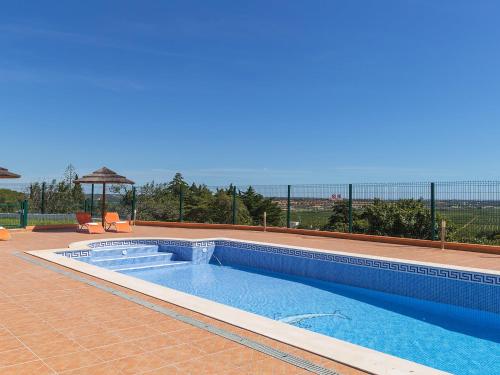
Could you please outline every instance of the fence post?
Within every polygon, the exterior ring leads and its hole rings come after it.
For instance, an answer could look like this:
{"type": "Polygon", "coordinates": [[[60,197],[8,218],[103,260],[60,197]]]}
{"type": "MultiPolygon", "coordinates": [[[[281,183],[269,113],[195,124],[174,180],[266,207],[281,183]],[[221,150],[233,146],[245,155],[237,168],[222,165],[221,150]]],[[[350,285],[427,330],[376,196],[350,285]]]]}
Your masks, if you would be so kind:
{"type": "Polygon", "coordinates": [[[92,184],[91,187],[91,195],[90,212],[91,216],[93,215],[94,199],[94,184],[92,184]]]}
{"type": "Polygon", "coordinates": [[[179,192],[179,222],[183,222],[183,205],[184,199],[183,188],[181,184],[179,192]]]}
{"type": "Polygon", "coordinates": [[[287,190],[287,228],[291,228],[291,185],[288,185],[287,190]]]}
{"type": "Polygon", "coordinates": [[[237,213],[236,200],[236,186],[233,187],[232,196],[232,223],[234,226],[237,222],[237,218],[236,217],[237,213]]]}
{"type": "Polygon", "coordinates": [[[23,227],[24,221],[24,201],[20,201],[19,204],[20,211],[19,209],[18,213],[19,211],[19,227],[23,227]]]}
{"type": "Polygon", "coordinates": [[[349,184],[348,191],[349,195],[348,208],[348,227],[349,233],[352,233],[353,231],[353,185],[351,184],[349,184]]]}
{"type": "Polygon", "coordinates": [[[430,188],[431,186],[431,237],[432,241],[437,239],[436,232],[436,220],[435,199],[435,184],[436,183],[432,182],[430,188]]]}
{"type": "Polygon", "coordinates": [[[42,183],[41,200],[41,213],[44,214],[45,214],[46,204],[45,199],[46,183],[44,182],[42,183]]]}
{"type": "Polygon", "coordinates": [[[446,221],[443,219],[441,223],[441,235],[440,233],[441,239],[441,249],[443,250],[445,249],[446,235],[446,221]]]}
{"type": "Polygon", "coordinates": [[[132,188],[132,209],[131,218],[135,226],[136,214],[136,189],[134,185],[132,188]]]}
{"type": "Polygon", "coordinates": [[[21,218],[21,225],[24,229],[25,228],[28,226],[28,208],[29,210],[28,200],[24,200],[22,203],[21,218]]]}

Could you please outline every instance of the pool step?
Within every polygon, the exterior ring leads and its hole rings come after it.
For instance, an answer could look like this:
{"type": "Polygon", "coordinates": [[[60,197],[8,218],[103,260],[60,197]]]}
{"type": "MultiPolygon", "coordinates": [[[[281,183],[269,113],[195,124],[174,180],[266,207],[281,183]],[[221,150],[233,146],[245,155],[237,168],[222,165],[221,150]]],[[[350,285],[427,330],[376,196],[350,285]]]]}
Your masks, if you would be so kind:
{"type": "Polygon", "coordinates": [[[100,259],[106,257],[120,257],[124,255],[144,254],[149,253],[158,253],[158,245],[136,245],[132,246],[124,246],[108,248],[101,248],[93,249],[91,253],[92,259],[100,259]]]}
{"type": "Polygon", "coordinates": [[[192,263],[188,261],[175,261],[175,254],[171,252],[160,251],[157,245],[138,244],[136,245],[128,245],[113,247],[107,247],[92,249],[91,257],[80,258],[80,260],[94,265],[118,272],[125,271],[159,269],[184,265],[192,263]]]}
{"type": "Polygon", "coordinates": [[[131,255],[117,256],[106,257],[100,258],[92,258],[90,262],[95,265],[108,268],[112,266],[118,266],[122,265],[127,266],[140,265],[145,263],[156,262],[161,262],[166,263],[171,261],[174,254],[172,253],[163,252],[161,253],[139,253],[131,255]]]}
{"type": "Polygon", "coordinates": [[[122,265],[107,267],[107,268],[117,272],[132,271],[136,270],[141,271],[155,269],[161,269],[174,267],[184,265],[192,263],[188,261],[173,261],[171,262],[152,262],[144,263],[133,265],[122,265]]]}

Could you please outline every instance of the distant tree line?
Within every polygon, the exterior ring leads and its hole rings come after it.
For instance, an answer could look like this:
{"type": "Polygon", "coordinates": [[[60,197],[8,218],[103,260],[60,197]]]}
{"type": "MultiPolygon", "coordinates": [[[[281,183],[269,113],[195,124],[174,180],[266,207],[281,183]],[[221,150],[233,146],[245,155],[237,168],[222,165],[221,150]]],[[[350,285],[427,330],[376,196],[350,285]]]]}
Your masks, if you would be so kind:
{"type": "MultiPolygon", "coordinates": [[[[206,185],[193,183],[189,185],[184,179],[178,172],[169,183],[160,183],[150,182],[138,188],[136,194],[137,219],[141,220],[162,221],[175,221],[179,220],[181,190],[183,199],[183,220],[190,222],[215,223],[232,223],[233,186],[211,190],[206,185]]],[[[245,191],[237,191],[236,201],[237,209],[237,223],[245,225],[262,225],[264,212],[266,212],[268,225],[278,226],[284,224],[282,211],[277,203],[255,192],[254,188],[250,187],[245,191]]],[[[131,189],[121,188],[126,189],[123,199],[123,204],[129,205],[132,201],[131,189]]]]}
{"type": "Polygon", "coordinates": [[[1,189],[0,190],[0,204],[3,204],[7,205],[15,204],[24,199],[26,194],[8,189],[3,188],[1,189]]]}
{"type": "MultiPolygon", "coordinates": [[[[85,195],[80,184],[73,183],[78,177],[74,167],[70,164],[66,169],[63,177],[59,182],[55,179],[45,185],[45,213],[73,213],[82,210],[85,199],[85,195]]],[[[42,205],[42,183],[37,182],[30,184],[26,193],[29,203],[30,212],[40,212],[42,205]]]]}

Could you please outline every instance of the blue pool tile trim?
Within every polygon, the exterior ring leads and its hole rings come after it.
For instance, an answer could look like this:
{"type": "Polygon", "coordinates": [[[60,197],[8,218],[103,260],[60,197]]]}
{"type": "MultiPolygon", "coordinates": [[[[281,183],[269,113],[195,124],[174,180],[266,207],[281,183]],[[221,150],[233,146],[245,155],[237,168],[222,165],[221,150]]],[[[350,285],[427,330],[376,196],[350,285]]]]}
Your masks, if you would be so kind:
{"type": "Polygon", "coordinates": [[[389,270],[408,273],[438,277],[454,280],[458,280],[479,283],[489,285],[495,285],[500,286],[500,275],[489,274],[470,271],[459,270],[436,267],[368,258],[353,256],[341,255],[329,253],[319,252],[312,250],[306,250],[257,244],[236,242],[237,241],[217,241],[217,246],[221,246],[281,255],[339,263],[372,268],[389,270]]]}
{"type": "Polygon", "coordinates": [[[182,246],[189,247],[193,246],[193,243],[198,244],[208,242],[206,241],[192,241],[174,240],[152,239],[130,239],[126,240],[113,240],[94,242],[87,245],[91,248],[110,247],[121,246],[136,245],[140,244],[172,246],[182,246]]]}
{"type": "Polygon", "coordinates": [[[62,255],[67,257],[72,258],[89,257],[91,253],[91,250],[71,250],[73,251],[68,251],[56,252],[56,254],[62,255]]]}

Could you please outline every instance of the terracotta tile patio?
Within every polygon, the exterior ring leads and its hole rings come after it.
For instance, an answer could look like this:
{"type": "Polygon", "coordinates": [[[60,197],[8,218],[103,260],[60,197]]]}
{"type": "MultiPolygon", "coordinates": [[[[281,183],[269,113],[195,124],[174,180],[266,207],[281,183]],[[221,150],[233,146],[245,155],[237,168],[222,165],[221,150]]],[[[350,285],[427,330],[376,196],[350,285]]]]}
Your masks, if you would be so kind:
{"type": "MultiPolygon", "coordinates": [[[[10,242],[0,242],[0,374],[151,374],[304,374],[306,371],[246,347],[168,317],[126,300],[15,257],[12,252],[65,247],[71,242],[98,238],[123,237],[131,235],[108,234],[93,236],[65,231],[46,232],[16,232],[10,242]]],[[[206,230],[136,227],[132,236],[158,236],[191,238],[226,237],[287,244],[465,266],[500,270],[500,256],[496,255],[432,249],[285,234],[223,230],[206,230]]],[[[199,319],[298,356],[343,374],[360,374],[361,372],[310,353],[167,303],[140,295],[145,299],[192,317],[199,319]]],[[[132,291],[113,286],[132,295],[139,295],[132,291]]]]}

